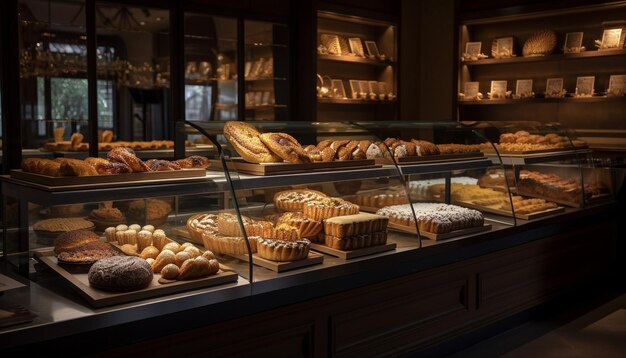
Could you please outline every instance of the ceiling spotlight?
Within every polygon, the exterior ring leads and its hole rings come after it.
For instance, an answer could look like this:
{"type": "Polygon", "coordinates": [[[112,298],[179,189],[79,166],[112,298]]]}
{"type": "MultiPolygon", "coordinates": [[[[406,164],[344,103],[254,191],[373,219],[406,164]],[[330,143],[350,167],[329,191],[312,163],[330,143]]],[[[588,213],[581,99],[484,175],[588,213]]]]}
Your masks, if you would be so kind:
{"type": "Polygon", "coordinates": [[[156,17],[155,20],[158,21],[162,21],[162,17],[156,17]]]}
{"type": "Polygon", "coordinates": [[[145,26],[146,24],[146,22],[145,21],[141,21],[138,23],[142,26],[145,26]]]}

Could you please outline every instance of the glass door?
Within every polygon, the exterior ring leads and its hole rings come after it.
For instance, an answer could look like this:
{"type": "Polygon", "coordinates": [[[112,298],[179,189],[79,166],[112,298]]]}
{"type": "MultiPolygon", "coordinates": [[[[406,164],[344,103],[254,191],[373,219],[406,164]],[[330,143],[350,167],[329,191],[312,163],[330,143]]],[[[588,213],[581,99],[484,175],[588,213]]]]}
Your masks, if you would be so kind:
{"type": "MultiPolygon", "coordinates": [[[[191,121],[236,120],[238,115],[237,106],[238,102],[237,69],[237,20],[233,18],[220,17],[191,13],[186,13],[184,22],[185,80],[185,119],[191,121]]],[[[194,139],[200,141],[205,140],[204,135],[194,139]]]]}
{"type": "Polygon", "coordinates": [[[244,25],[245,38],[244,42],[245,50],[244,68],[245,84],[245,116],[241,119],[250,120],[272,120],[283,121],[288,119],[288,79],[289,65],[288,60],[289,56],[288,49],[288,29],[286,25],[267,22],[245,20],[244,25]]]}

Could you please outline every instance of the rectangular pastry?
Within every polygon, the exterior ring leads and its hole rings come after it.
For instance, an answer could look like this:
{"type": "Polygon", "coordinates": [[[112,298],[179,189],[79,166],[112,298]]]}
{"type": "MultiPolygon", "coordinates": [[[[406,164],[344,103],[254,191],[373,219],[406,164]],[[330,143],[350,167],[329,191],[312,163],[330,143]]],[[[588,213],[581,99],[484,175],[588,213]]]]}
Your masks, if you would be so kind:
{"type": "Polygon", "coordinates": [[[373,246],[382,245],[386,243],[387,239],[387,231],[380,231],[371,233],[342,237],[338,237],[330,235],[325,235],[324,240],[325,245],[331,248],[341,250],[353,250],[373,246]]]}
{"type": "Polygon", "coordinates": [[[359,214],[340,216],[329,218],[324,221],[324,232],[329,235],[341,238],[344,237],[377,232],[386,231],[389,219],[387,217],[380,215],[365,213],[359,213],[359,214]]]}

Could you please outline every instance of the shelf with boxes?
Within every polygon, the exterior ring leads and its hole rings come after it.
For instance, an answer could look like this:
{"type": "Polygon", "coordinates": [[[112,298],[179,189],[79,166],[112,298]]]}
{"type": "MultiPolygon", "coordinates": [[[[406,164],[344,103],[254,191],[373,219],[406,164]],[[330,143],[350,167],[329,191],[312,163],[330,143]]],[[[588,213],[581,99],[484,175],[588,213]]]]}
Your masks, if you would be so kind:
{"type": "Polygon", "coordinates": [[[370,19],[358,18],[325,11],[318,11],[317,46],[317,117],[321,120],[332,120],[332,116],[338,109],[352,120],[389,120],[395,117],[397,102],[397,29],[394,23],[370,19]],[[353,104],[382,105],[375,111],[352,107],[353,104]],[[342,105],[350,106],[351,110],[341,109],[342,105]]]}
{"type": "MultiPolygon", "coordinates": [[[[510,120],[537,120],[560,123],[583,132],[602,132],[600,136],[617,138],[623,125],[611,120],[624,114],[624,97],[626,86],[626,51],[624,39],[626,35],[626,2],[599,3],[594,5],[536,11],[520,9],[515,15],[500,15],[461,19],[459,25],[458,70],[458,120],[471,120],[495,121],[510,120]]],[[[599,143],[592,138],[587,138],[589,142],[599,143]]]]}

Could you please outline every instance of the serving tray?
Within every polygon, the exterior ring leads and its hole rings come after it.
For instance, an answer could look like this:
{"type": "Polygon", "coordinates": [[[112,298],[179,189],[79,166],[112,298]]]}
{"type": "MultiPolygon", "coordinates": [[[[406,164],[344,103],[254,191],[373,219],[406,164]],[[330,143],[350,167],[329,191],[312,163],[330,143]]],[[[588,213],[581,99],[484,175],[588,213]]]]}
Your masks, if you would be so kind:
{"type": "Polygon", "coordinates": [[[145,288],[136,291],[122,292],[106,291],[97,289],[90,286],[88,279],[88,265],[81,267],[70,267],[59,265],[55,253],[51,248],[35,251],[35,258],[40,262],[54,271],[62,277],[93,307],[102,307],[119,304],[197,289],[238,282],[238,274],[234,273],[230,267],[220,264],[220,269],[217,274],[193,280],[179,281],[166,284],[161,284],[157,282],[161,274],[154,274],[152,282],[145,288]]]}
{"type": "MultiPolygon", "coordinates": [[[[419,232],[420,236],[433,240],[442,240],[456,237],[481,232],[490,231],[492,227],[491,224],[484,224],[483,226],[473,227],[439,234],[423,231],[419,232]]],[[[401,225],[389,222],[388,227],[398,231],[412,234],[416,234],[416,226],[409,226],[401,225]]]]}
{"type": "Polygon", "coordinates": [[[311,249],[320,252],[336,257],[346,260],[388,251],[392,251],[396,249],[397,245],[396,243],[388,243],[381,245],[372,246],[359,249],[351,250],[341,250],[332,248],[327,246],[323,244],[315,243],[311,243],[311,249]]]}
{"type": "MultiPolygon", "coordinates": [[[[323,263],[323,255],[309,251],[308,257],[302,260],[294,261],[283,261],[285,262],[274,261],[262,258],[256,253],[252,255],[252,260],[253,264],[263,267],[275,272],[282,272],[295,269],[319,264],[323,263]]],[[[246,262],[249,262],[249,255],[224,254],[239,259],[246,262]]]]}
{"type": "Polygon", "coordinates": [[[301,173],[323,171],[328,171],[352,169],[362,169],[380,167],[373,159],[356,160],[325,162],[301,163],[252,163],[246,162],[242,159],[234,159],[229,163],[230,169],[243,174],[247,174],[264,176],[275,175],[301,173]]]}
{"type": "MultiPolygon", "coordinates": [[[[484,158],[484,152],[466,152],[468,153],[463,153],[441,154],[437,155],[417,156],[409,156],[405,157],[395,158],[397,165],[403,165],[424,163],[439,162],[449,162],[468,159],[484,158]]],[[[388,158],[377,158],[376,161],[377,164],[390,164],[393,162],[388,158]]]]}
{"type": "MultiPolygon", "coordinates": [[[[471,202],[463,201],[456,201],[455,204],[459,205],[484,212],[487,212],[501,215],[509,217],[513,217],[513,213],[510,211],[504,210],[491,206],[484,206],[475,204],[471,202]]],[[[515,216],[516,218],[524,220],[531,220],[548,216],[558,213],[564,212],[565,210],[562,206],[557,206],[556,208],[552,208],[545,210],[531,213],[527,214],[522,214],[516,213],[515,216]]]]}
{"type": "Polygon", "coordinates": [[[10,170],[10,177],[12,178],[39,184],[51,187],[57,187],[98,184],[117,185],[121,183],[128,184],[143,184],[147,182],[154,181],[173,180],[195,178],[204,178],[206,175],[206,169],[185,169],[173,171],[135,173],[113,174],[108,174],[88,176],[62,177],[55,177],[22,171],[18,169],[10,170]]]}

